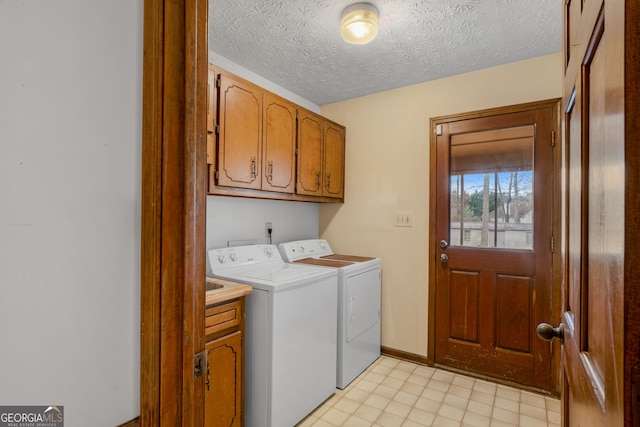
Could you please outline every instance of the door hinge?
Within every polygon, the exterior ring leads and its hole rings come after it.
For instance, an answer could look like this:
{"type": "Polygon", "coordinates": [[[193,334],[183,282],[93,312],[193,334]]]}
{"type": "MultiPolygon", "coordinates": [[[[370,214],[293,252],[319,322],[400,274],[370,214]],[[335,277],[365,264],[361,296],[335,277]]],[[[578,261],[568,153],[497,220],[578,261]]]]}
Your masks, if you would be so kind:
{"type": "Polygon", "coordinates": [[[434,134],[438,136],[441,136],[442,134],[442,126],[441,124],[437,124],[434,129],[434,134]]]}
{"type": "Polygon", "coordinates": [[[206,349],[194,355],[194,377],[197,378],[204,374],[207,370],[207,351],[206,349]]]}
{"type": "Polygon", "coordinates": [[[554,240],[554,236],[551,236],[550,243],[550,249],[551,253],[554,253],[554,244],[555,244],[554,240]]]}
{"type": "Polygon", "coordinates": [[[296,110],[296,117],[295,117],[297,121],[299,118],[299,112],[300,111],[296,110]]]}
{"type": "Polygon", "coordinates": [[[219,75],[216,79],[216,84],[215,82],[216,88],[220,88],[221,86],[221,78],[219,75]]]}
{"type": "Polygon", "coordinates": [[[556,146],[556,132],[554,131],[552,131],[551,138],[551,146],[554,147],[556,146]]]}
{"type": "Polygon", "coordinates": [[[219,124],[216,124],[215,127],[215,133],[218,134],[220,133],[220,128],[219,124]]]}
{"type": "Polygon", "coordinates": [[[217,181],[219,177],[219,172],[216,168],[214,171],[214,176],[217,181]]]}

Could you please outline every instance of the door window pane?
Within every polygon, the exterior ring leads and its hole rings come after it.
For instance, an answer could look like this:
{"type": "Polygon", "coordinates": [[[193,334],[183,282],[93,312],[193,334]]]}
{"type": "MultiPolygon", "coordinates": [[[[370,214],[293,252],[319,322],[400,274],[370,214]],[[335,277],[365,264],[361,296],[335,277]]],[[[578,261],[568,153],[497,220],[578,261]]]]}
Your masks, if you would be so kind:
{"type": "Polygon", "coordinates": [[[533,126],[522,127],[454,136],[451,141],[450,200],[450,244],[456,246],[520,249],[533,249],[533,126]]]}

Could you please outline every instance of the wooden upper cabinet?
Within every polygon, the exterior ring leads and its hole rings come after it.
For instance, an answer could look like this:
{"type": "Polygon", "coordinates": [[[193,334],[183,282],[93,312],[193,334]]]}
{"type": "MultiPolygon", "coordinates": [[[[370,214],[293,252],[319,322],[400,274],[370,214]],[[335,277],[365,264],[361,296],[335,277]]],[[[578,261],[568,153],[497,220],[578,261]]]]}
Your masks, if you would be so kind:
{"type": "Polygon", "coordinates": [[[215,164],[215,158],[216,134],[217,116],[217,107],[218,103],[216,82],[217,74],[216,70],[212,64],[209,64],[208,71],[207,96],[207,164],[215,164]]]}
{"type": "Polygon", "coordinates": [[[340,198],[344,198],[344,177],[345,147],[345,128],[334,123],[325,120],[324,125],[323,172],[323,196],[340,198]]]}
{"type": "Polygon", "coordinates": [[[289,193],[293,193],[295,188],[295,165],[296,127],[296,105],[271,93],[264,92],[263,129],[262,184],[261,188],[264,190],[289,193]]]}
{"type": "Polygon", "coordinates": [[[262,103],[263,93],[262,89],[242,79],[222,73],[220,77],[219,130],[218,153],[218,185],[255,189],[261,189],[262,116],[262,103]]]}
{"type": "Polygon", "coordinates": [[[342,199],[344,195],[344,170],[345,148],[345,128],[327,120],[320,116],[302,109],[299,113],[298,126],[298,177],[297,194],[338,198],[342,199]]]}
{"type": "Polygon", "coordinates": [[[341,202],[344,197],[345,151],[345,128],[209,63],[207,102],[207,162],[209,166],[209,194],[288,200],[319,202],[341,202]]]}
{"type": "Polygon", "coordinates": [[[298,151],[297,194],[308,195],[322,196],[322,164],[324,124],[324,119],[317,115],[304,110],[300,110],[298,120],[298,151]]]}

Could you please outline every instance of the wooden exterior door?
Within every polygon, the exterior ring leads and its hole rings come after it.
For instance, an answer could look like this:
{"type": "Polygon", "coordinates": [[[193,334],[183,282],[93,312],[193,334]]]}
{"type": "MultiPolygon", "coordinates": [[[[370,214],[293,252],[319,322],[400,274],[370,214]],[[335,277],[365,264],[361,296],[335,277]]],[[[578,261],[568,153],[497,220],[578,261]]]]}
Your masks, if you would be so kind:
{"type": "Polygon", "coordinates": [[[553,331],[547,324],[542,333],[563,338],[563,424],[569,426],[605,426],[640,425],[640,376],[637,368],[640,356],[639,337],[639,314],[640,240],[638,236],[640,197],[639,153],[640,115],[638,107],[640,56],[638,47],[640,8],[637,2],[608,0],[566,0],[565,5],[565,65],[563,103],[565,132],[564,155],[567,170],[564,201],[566,274],[563,287],[562,324],[553,331]]]}
{"type": "Polygon", "coordinates": [[[537,324],[550,318],[552,269],[554,177],[554,134],[559,123],[559,99],[544,102],[522,105],[450,118],[439,118],[432,121],[437,134],[435,141],[435,232],[432,236],[435,276],[435,363],[545,390],[552,390],[551,357],[549,344],[538,339],[535,332],[537,324]]]}

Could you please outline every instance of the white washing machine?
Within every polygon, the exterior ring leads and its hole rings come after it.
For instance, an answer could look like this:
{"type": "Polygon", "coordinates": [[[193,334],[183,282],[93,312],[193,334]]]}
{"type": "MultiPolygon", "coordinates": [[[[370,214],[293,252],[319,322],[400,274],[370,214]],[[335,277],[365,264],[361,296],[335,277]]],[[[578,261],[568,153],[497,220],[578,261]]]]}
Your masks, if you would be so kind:
{"type": "Polygon", "coordinates": [[[275,245],[253,245],[209,250],[208,254],[213,276],[247,284],[253,286],[253,292],[246,297],[245,386],[245,408],[244,425],[250,427],[282,427],[295,425],[335,392],[337,337],[337,272],[318,267],[313,269],[303,266],[285,263],[275,245]]]}
{"type": "Polygon", "coordinates": [[[281,243],[279,249],[284,259],[294,265],[304,265],[314,269],[321,267],[338,271],[338,335],[336,387],[343,389],[380,356],[380,318],[381,296],[381,258],[334,254],[327,241],[322,239],[307,240],[281,243]]]}

